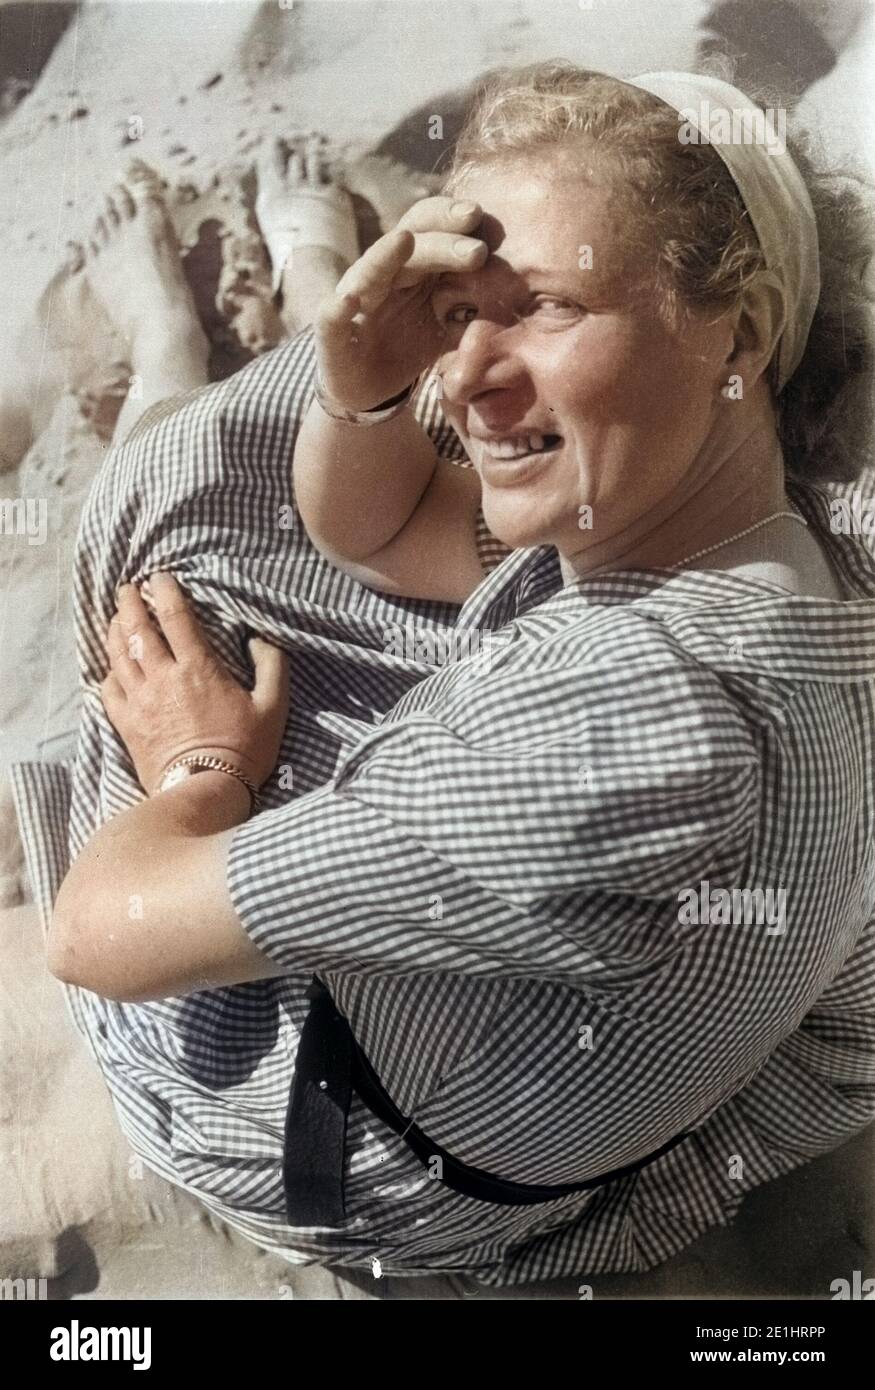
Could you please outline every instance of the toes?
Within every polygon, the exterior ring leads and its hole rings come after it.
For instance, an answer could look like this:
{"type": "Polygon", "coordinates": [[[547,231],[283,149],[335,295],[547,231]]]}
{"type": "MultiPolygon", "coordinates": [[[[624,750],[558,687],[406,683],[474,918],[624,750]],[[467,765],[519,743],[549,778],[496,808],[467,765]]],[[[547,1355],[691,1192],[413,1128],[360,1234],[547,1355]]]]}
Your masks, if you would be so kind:
{"type": "Polygon", "coordinates": [[[267,151],[262,150],[256,158],[256,169],[258,185],[258,199],[271,198],[281,193],[285,183],[287,174],[288,148],[285,141],[279,137],[272,140],[267,151]]]}
{"type": "Polygon", "coordinates": [[[278,138],[272,142],[269,159],[271,171],[278,180],[285,180],[288,158],[288,151],[284,139],[278,138]]]}
{"type": "Polygon", "coordinates": [[[306,141],[304,153],[304,166],[307,184],[311,187],[321,187],[327,180],[324,167],[325,161],[324,138],[316,134],[312,134],[306,141]]]}
{"type": "Polygon", "coordinates": [[[70,247],[78,246],[78,251],[71,251],[72,258],[80,269],[88,255],[95,257],[107,246],[117,228],[135,216],[138,202],[160,198],[158,175],[142,161],[132,161],[125,175],[127,182],[119,182],[105,195],[103,209],[96,218],[85,248],[75,243],[69,243],[70,247]]]}
{"type": "Polygon", "coordinates": [[[298,149],[293,149],[289,158],[286,173],[286,185],[302,184],[306,181],[304,157],[303,152],[298,149]]]}
{"type": "Polygon", "coordinates": [[[162,203],[163,199],[160,187],[150,180],[145,179],[141,180],[131,180],[129,187],[134,207],[134,214],[138,208],[148,204],[162,203]]]}
{"type": "Polygon", "coordinates": [[[281,192],[294,193],[297,187],[322,188],[331,181],[326,166],[325,136],[314,132],[304,139],[296,141],[290,146],[285,140],[278,138],[271,142],[270,151],[258,161],[259,193],[263,196],[271,197],[281,192]]]}
{"type": "Polygon", "coordinates": [[[70,240],[66,243],[64,265],[69,274],[78,273],[85,265],[85,249],[80,241],[70,240]]]}
{"type": "Polygon", "coordinates": [[[129,190],[135,205],[144,203],[151,200],[163,203],[163,196],[160,178],[154,169],[143,161],[138,159],[131,161],[126,172],[125,183],[129,190]]]}
{"type": "Polygon", "coordinates": [[[124,183],[119,183],[112,189],[112,198],[121,219],[130,220],[134,215],[136,210],[134,200],[128,187],[124,183]]]}
{"type": "Polygon", "coordinates": [[[145,180],[158,181],[158,176],[154,168],[141,158],[137,157],[131,159],[127,164],[125,182],[145,180]]]}

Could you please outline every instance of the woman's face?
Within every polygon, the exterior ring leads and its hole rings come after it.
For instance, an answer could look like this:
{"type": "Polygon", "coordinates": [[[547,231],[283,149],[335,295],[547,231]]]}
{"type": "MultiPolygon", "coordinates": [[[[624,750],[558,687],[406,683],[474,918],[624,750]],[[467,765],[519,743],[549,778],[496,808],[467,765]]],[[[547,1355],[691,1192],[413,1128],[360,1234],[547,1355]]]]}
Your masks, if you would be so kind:
{"type": "Polygon", "coordinates": [[[554,160],[553,164],[526,162],[476,172],[454,191],[457,199],[475,199],[485,210],[478,232],[492,253],[479,272],[441,276],[433,293],[432,308],[447,331],[447,347],[436,366],[443,379],[443,406],[482,479],[484,514],[490,530],[511,547],[551,543],[567,558],[624,533],[629,526],[671,496],[709,449],[733,340],[729,320],[711,315],[681,316],[678,328],[667,327],[657,309],[654,245],[635,253],[643,238],[624,235],[624,202],[609,186],[554,160]]]}

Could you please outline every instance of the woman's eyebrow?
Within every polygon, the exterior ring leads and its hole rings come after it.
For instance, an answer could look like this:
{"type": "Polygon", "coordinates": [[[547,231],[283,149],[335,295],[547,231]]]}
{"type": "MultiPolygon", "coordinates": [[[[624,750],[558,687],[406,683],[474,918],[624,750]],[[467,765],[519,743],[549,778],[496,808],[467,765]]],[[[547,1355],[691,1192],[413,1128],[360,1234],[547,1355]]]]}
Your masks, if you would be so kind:
{"type": "MultiPolygon", "coordinates": [[[[558,287],[564,286],[569,290],[580,291],[580,277],[570,274],[570,266],[561,268],[531,265],[519,267],[506,266],[502,267],[509,276],[517,280],[530,280],[537,279],[551,282],[558,287]]],[[[452,289],[470,288],[473,276],[484,273],[490,264],[488,260],[480,271],[471,273],[444,272],[439,275],[434,293],[443,288],[452,289]]]]}

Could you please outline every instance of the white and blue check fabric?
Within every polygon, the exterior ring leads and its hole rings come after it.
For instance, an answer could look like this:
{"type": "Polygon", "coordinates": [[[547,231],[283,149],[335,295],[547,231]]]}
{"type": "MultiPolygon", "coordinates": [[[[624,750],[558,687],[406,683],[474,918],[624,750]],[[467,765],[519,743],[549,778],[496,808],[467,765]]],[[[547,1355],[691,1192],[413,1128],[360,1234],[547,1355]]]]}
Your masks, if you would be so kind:
{"type": "MultiPolygon", "coordinates": [[[[132,765],[100,706],[105,634],[118,583],[172,569],[191,596],[219,654],[245,680],[247,636],[257,631],[292,654],[292,706],[276,774],[264,789],[264,811],[235,832],[226,873],[235,908],[252,940],[288,973],[265,981],[134,1006],[68,988],[69,1005],[103,1072],[127,1138],[148,1164],[256,1242],[296,1260],[368,1267],[378,1258],[385,1273],[466,1272],[493,1284],[652,1267],[735,1213],[746,1191],[841,1143],[875,1114],[875,815],[875,565],[860,538],[830,532],[828,491],[794,485],[793,499],[828,547],[848,602],[791,596],[764,582],[720,572],[629,571],[562,586],[553,550],[504,551],[481,529],[486,578],[462,608],[377,595],[337,571],[313,549],[294,510],[290,459],[314,375],[312,337],[305,333],[227,380],[153,410],[107,459],[83,516],[75,578],[83,709],[75,766],[19,766],[14,783],[36,898],[47,913],[69,860],[103,821],[142,796],[132,765]],[[290,1229],[284,1215],[281,1143],[311,973],[320,973],[396,1105],[449,1153],[498,1176],[537,1185],[573,1182],[631,1163],[685,1128],[696,1132],[638,1175],[538,1206],[502,1207],[451,1192],[354,1096],[346,1139],[346,1221],[341,1229],[290,1229]],[[784,890],[785,926],[681,920],[681,893],[784,890]],[[456,658],[463,632],[479,635],[474,653],[456,658]]],[[[429,390],[416,408],[444,457],[461,456],[429,390]]]]}

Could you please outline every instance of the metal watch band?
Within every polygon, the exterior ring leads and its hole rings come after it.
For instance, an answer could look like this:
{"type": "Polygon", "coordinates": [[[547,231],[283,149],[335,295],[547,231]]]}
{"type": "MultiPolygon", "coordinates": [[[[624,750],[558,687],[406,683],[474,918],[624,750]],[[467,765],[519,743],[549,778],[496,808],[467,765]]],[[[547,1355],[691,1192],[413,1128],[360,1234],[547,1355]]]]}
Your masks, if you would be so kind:
{"type": "Polygon", "coordinates": [[[258,810],[261,805],[257,787],[235,765],[213,756],[193,754],[181,757],[175,760],[164,770],[158,790],[164,790],[173,772],[182,767],[190,768],[194,772],[201,770],[217,771],[233,777],[244,785],[251,798],[251,814],[258,810]]]}

